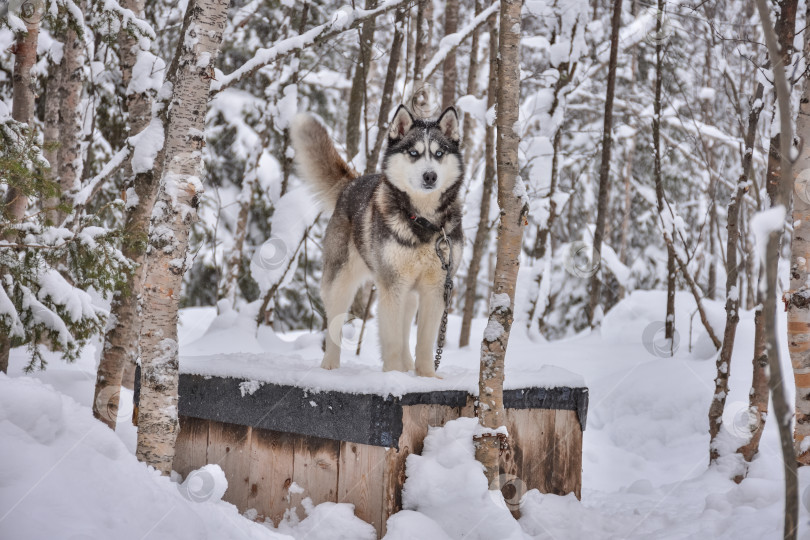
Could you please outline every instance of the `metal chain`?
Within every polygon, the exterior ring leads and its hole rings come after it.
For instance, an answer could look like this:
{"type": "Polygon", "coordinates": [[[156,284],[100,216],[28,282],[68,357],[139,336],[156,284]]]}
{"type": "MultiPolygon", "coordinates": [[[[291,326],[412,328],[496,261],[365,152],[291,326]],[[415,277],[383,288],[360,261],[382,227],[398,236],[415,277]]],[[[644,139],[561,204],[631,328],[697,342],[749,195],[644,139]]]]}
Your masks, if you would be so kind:
{"type": "Polygon", "coordinates": [[[444,288],[444,298],[445,308],[443,313],[437,342],[437,346],[434,364],[434,368],[438,370],[441,360],[443,349],[445,342],[448,313],[453,287],[452,274],[451,276],[453,262],[452,255],[452,244],[442,227],[442,235],[436,240],[436,251],[441,263],[442,268],[446,274],[444,288]],[[445,261],[444,255],[441,247],[443,243],[447,245],[447,260],[445,261]]]}

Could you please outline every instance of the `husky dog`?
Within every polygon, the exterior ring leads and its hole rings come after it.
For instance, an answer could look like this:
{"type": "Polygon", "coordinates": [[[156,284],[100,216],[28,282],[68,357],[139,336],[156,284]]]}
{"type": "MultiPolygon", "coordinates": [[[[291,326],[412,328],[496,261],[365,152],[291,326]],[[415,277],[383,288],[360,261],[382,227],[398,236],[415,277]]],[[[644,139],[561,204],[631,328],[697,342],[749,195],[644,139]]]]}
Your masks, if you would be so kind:
{"type": "Polygon", "coordinates": [[[445,233],[452,243],[452,276],[456,272],[464,243],[459,195],[463,180],[463,166],[459,146],[459,121],[455,109],[449,107],[434,121],[416,118],[401,104],[390,123],[382,173],[360,176],[340,157],[324,127],[310,115],[300,114],[292,121],[291,134],[298,174],[312,185],[326,212],[333,212],[325,233],[323,249],[324,265],[321,292],[326,312],[328,328],[322,367],[328,369],[339,368],[341,329],[357,289],[370,279],[375,281],[379,294],[379,327],[384,371],[407,371],[415,367],[409,348],[409,333],[418,308],[415,372],[421,376],[435,376],[433,350],[444,308],[443,296],[446,273],[437,254],[437,240],[445,233]]]}

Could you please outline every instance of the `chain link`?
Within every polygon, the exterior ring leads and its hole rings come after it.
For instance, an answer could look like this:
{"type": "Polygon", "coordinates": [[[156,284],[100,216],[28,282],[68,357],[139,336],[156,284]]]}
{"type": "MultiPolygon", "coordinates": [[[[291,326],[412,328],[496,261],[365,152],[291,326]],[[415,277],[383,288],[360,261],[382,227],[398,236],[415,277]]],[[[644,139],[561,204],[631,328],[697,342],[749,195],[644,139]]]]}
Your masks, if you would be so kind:
{"type": "Polygon", "coordinates": [[[444,228],[442,228],[442,235],[437,239],[436,246],[436,251],[441,263],[442,268],[446,274],[444,286],[444,295],[443,295],[445,306],[438,335],[436,352],[434,364],[434,368],[438,370],[441,360],[446,337],[446,330],[448,317],[448,313],[453,289],[452,273],[452,245],[450,240],[445,233],[444,228]],[[441,247],[443,243],[447,245],[447,260],[445,261],[444,255],[441,247]]]}

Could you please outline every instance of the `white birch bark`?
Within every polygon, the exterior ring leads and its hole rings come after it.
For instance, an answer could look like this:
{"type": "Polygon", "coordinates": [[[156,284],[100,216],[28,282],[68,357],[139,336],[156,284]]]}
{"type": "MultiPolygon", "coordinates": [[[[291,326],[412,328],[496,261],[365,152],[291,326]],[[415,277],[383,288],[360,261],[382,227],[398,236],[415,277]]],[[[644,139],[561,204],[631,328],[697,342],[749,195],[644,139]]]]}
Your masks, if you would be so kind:
{"type": "Polygon", "coordinates": [[[178,399],[178,354],[177,329],[179,301],[183,275],[188,265],[187,256],[190,224],[195,220],[202,185],[200,174],[205,118],[215,59],[218,53],[226,23],[228,0],[190,0],[184,20],[182,40],[161,94],[172,94],[164,114],[165,143],[164,167],[159,191],[151,219],[143,292],[143,322],[141,330],[141,390],[139,407],[137,457],[167,475],[171,470],[178,427],[177,403],[178,399]]]}
{"type": "Polygon", "coordinates": [[[520,85],[519,70],[520,33],[522,0],[506,0],[501,3],[499,49],[497,111],[497,156],[498,202],[501,211],[498,229],[497,259],[490,302],[488,324],[482,340],[479,382],[479,404],[477,414],[484,433],[475,437],[476,459],[483,464],[491,489],[498,488],[500,441],[491,431],[505,425],[503,399],[504,360],[513,318],[515,291],[524,226],[527,222],[528,202],[523,181],[519,176],[518,149],[520,138],[515,128],[518,120],[520,85]]]}

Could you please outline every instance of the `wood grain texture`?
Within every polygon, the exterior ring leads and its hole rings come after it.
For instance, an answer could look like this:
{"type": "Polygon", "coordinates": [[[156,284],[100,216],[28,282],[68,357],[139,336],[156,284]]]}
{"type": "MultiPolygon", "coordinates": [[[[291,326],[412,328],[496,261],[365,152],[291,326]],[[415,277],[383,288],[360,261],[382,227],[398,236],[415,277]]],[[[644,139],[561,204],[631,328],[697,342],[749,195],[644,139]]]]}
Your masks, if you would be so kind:
{"type": "Polygon", "coordinates": [[[382,528],[383,518],[384,473],[387,465],[387,452],[386,448],[341,441],[339,457],[338,502],[355,504],[355,515],[364,521],[372,524],[379,532],[382,528]]]}
{"type": "Polygon", "coordinates": [[[233,504],[242,511],[247,508],[249,485],[251,433],[251,428],[242,426],[217,422],[211,422],[209,426],[208,448],[207,457],[208,463],[219,465],[225,473],[228,482],[228,486],[223,499],[233,504]]]}
{"type": "Polygon", "coordinates": [[[338,463],[340,443],[336,441],[309,436],[303,436],[297,435],[294,442],[293,481],[304,491],[300,493],[290,493],[290,503],[302,520],[306,516],[301,503],[304,498],[309,497],[315,505],[325,502],[337,502],[338,468],[338,463]]]}
{"type": "Polygon", "coordinates": [[[209,421],[190,417],[179,417],[180,429],[176,443],[175,458],[172,465],[173,469],[185,478],[190,472],[199,468],[208,463],[207,456],[209,425],[209,421]]]}
{"type": "Polygon", "coordinates": [[[294,440],[296,435],[254,428],[251,437],[248,496],[246,509],[253,508],[257,510],[257,520],[262,521],[266,518],[272,520],[277,527],[290,505],[289,488],[292,482],[294,453],[294,440]]]}
{"type": "Polygon", "coordinates": [[[554,444],[554,458],[551,470],[551,492],[562,496],[573,491],[577,498],[581,498],[582,437],[582,433],[575,411],[558,410],[546,412],[555,414],[553,438],[554,444]]]}

